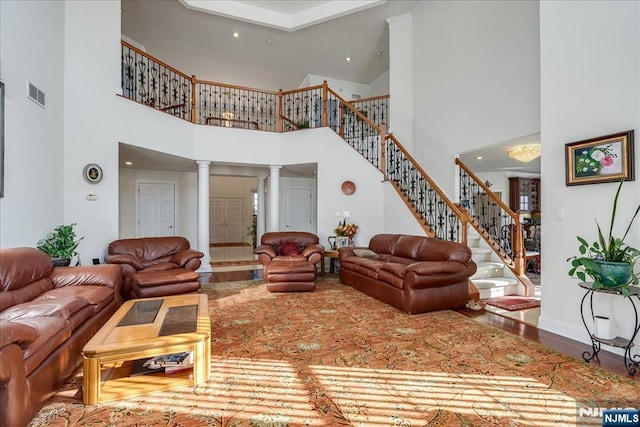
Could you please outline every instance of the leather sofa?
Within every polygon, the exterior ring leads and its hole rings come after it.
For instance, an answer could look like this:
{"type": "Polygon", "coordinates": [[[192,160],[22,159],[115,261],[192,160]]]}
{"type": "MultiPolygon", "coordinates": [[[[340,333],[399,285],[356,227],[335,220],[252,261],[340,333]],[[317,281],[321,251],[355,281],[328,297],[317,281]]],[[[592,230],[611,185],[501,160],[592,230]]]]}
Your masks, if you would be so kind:
{"type": "Polygon", "coordinates": [[[199,290],[199,282],[193,272],[200,267],[203,253],[190,247],[190,243],[186,238],[178,236],[171,236],[167,237],[153,237],[122,239],[111,242],[108,247],[104,262],[121,265],[123,282],[122,295],[125,300],[138,297],[146,297],[193,292],[199,290]],[[143,274],[135,284],[136,275],[143,272],[152,274],[143,274]]]}
{"type": "Polygon", "coordinates": [[[253,252],[258,255],[258,260],[263,266],[263,278],[267,284],[267,289],[272,292],[311,291],[315,290],[315,282],[317,274],[317,264],[321,261],[324,251],[324,247],[320,245],[318,236],[312,233],[304,232],[270,232],[262,235],[261,244],[253,252]]]}
{"type": "Polygon", "coordinates": [[[89,340],[123,303],[120,295],[121,273],[118,265],[106,265],[67,267],[54,267],[50,256],[37,248],[7,248],[0,251],[0,427],[22,427],[28,424],[46,402],[72,375],[82,362],[82,349],[89,340]]]}
{"type": "Polygon", "coordinates": [[[477,266],[471,259],[471,250],[463,244],[420,236],[397,234],[379,234],[372,237],[367,248],[339,248],[340,278],[342,283],[353,287],[375,298],[410,314],[415,314],[438,310],[462,308],[469,300],[469,277],[475,273],[477,266]]]}

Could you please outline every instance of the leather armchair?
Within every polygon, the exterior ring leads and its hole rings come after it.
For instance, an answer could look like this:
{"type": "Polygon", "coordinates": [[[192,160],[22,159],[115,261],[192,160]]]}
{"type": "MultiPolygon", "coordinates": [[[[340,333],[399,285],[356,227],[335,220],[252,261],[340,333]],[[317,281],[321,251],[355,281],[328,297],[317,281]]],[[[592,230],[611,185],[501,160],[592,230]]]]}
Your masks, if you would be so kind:
{"type": "Polygon", "coordinates": [[[267,283],[267,289],[273,292],[280,291],[312,291],[315,287],[315,281],[317,273],[316,266],[323,256],[324,248],[319,242],[318,236],[314,234],[305,232],[270,232],[263,235],[261,239],[261,243],[253,252],[258,255],[258,260],[263,266],[263,278],[267,283]]]}
{"type": "Polygon", "coordinates": [[[203,253],[190,247],[190,243],[186,238],[177,236],[169,237],[154,237],[122,239],[111,242],[108,246],[105,262],[112,264],[120,264],[122,271],[123,285],[122,294],[125,299],[130,299],[134,276],[138,272],[166,271],[181,269],[194,271],[200,267],[203,253]]]}

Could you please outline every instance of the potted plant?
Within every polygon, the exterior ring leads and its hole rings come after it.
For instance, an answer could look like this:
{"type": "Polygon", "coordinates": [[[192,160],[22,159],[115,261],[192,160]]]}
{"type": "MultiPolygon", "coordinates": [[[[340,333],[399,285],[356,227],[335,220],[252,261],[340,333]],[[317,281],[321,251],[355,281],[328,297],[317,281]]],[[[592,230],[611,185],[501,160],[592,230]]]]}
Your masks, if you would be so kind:
{"type": "Polygon", "coordinates": [[[54,228],[53,232],[49,233],[46,237],[38,241],[37,248],[45,252],[51,256],[55,266],[69,266],[72,258],[78,254],[76,250],[83,237],[77,239],[76,234],[73,228],[77,224],[73,223],[68,225],[61,225],[54,228]]]}
{"type": "Polygon", "coordinates": [[[624,240],[629,232],[634,221],[640,211],[640,204],[636,209],[622,238],[614,237],[612,233],[616,216],[618,199],[624,179],[622,179],[617,189],[614,200],[608,236],[606,240],[596,219],[598,240],[590,244],[582,237],[578,236],[580,256],[571,257],[566,261],[571,261],[571,268],[568,273],[572,277],[576,277],[583,281],[588,277],[593,280],[592,289],[600,289],[604,287],[616,288],[625,296],[629,296],[629,286],[638,285],[640,274],[634,273],[634,267],[640,258],[640,250],[627,244],[624,240]]]}

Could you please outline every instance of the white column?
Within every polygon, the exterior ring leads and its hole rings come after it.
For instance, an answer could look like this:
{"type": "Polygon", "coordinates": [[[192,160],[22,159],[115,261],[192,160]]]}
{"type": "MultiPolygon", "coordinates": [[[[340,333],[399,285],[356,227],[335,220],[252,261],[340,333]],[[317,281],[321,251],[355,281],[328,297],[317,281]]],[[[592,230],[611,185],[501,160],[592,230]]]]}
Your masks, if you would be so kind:
{"type": "Polygon", "coordinates": [[[209,200],[210,196],[209,189],[209,179],[210,175],[209,171],[210,161],[195,161],[198,165],[198,227],[197,231],[198,237],[197,248],[206,255],[201,259],[202,263],[197,272],[202,273],[211,272],[209,240],[210,240],[209,231],[209,200]]]}
{"type": "Polygon", "coordinates": [[[279,222],[279,199],[280,201],[279,184],[280,172],[281,166],[273,165],[268,166],[270,170],[269,187],[269,210],[268,215],[269,223],[267,231],[280,231],[279,222]]]}
{"type": "Polygon", "coordinates": [[[265,190],[265,186],[266,176],[264,177],[257,177],[257,226],[256,230],[257,238],[257,245],[259,245],[261,241],[261,238],[265,231],[266,227],[265,190]]]}

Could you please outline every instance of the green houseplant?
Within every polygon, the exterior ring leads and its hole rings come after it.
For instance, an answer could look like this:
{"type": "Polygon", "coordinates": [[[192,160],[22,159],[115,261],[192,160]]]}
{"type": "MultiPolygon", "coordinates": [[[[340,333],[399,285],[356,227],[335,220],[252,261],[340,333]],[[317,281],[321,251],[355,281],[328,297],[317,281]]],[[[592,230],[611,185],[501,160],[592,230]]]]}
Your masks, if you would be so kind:
{"type": "Polygon", "coordinates": [[[640,204],[636,209],[621,239],[612,235],[616,216],[618,199],[624,180],[622,179],[617,189],[614,199],[609,230],[607,239],[603,234],[600,226],[596,219],[598,240],[590,244],[583,238],[578,236],[580,256],[571,257],[566,261],[571,261],[571,268],[568,273],[572,277],[576,277],[583,281],[588,277],[593,279],[593,289],[600,289],[604,287],[617,288],[625,296],[629,296],[629,286],[639,284],[639,274],[634,274],[634,267],[640,258],[640,250],[629,245],[624,241],[628,234],[635,219],[640,211],[640,204]]]}
{"type": "Polygon", "coordinates": [[[54,262],[54,266],[66,266],[70,265],[71,259],[78,254],[76,250],[83,237],[77,238],[74,229],[75,223],[67,225],[61,225],[54,228],[53,232],[49,233],[45,238],[39,240],[37,244],[37,248],[45,252],[51,256],[54,262]]]}

